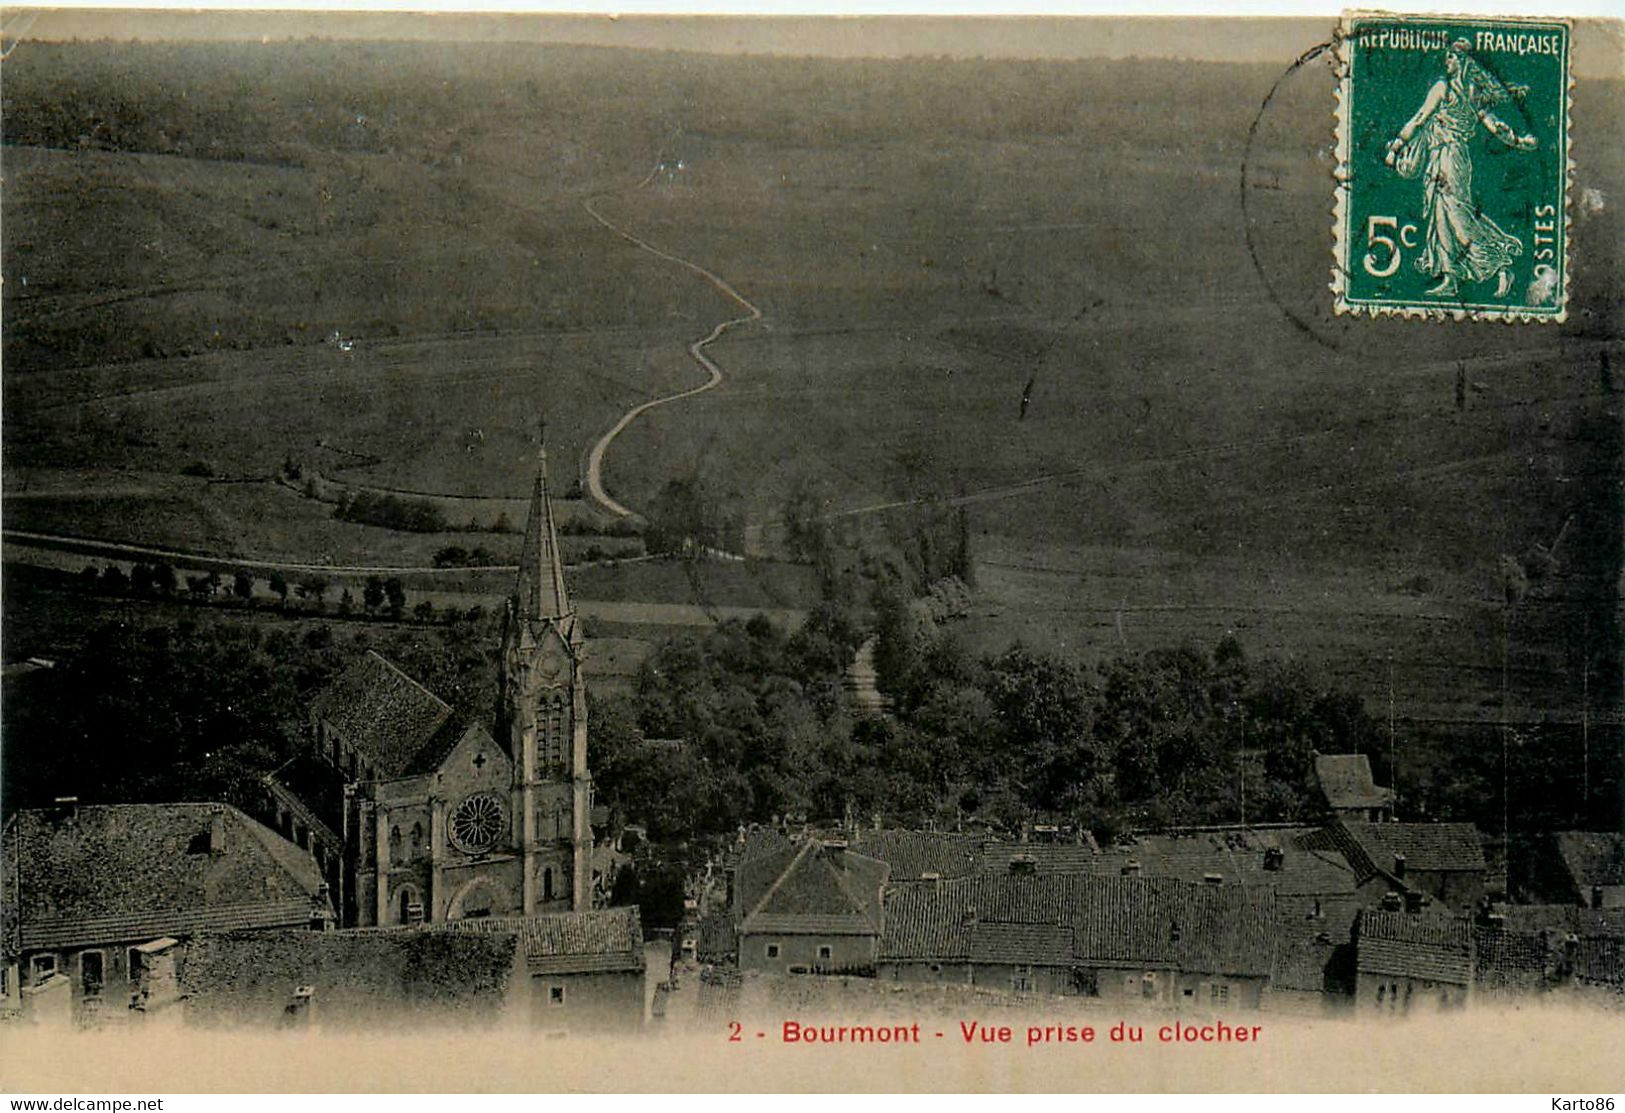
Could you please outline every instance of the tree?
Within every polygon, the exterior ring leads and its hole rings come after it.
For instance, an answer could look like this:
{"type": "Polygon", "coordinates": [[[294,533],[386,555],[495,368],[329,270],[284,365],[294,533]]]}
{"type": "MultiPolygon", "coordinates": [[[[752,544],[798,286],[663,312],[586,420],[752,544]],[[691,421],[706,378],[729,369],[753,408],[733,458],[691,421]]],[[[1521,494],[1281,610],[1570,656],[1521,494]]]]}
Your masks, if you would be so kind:
{"type": "Polygon", "coordinates": [[[161,561],[153,565],[151,578],[154,587],[163,596],[172,596],[178,589],[178,576],[174,567],[167,562],[161,561]]]}
{"type": "Polygon", "coordinates": [[[245,570],[240,569],[234,572],[233,581],[233,594],[240,599],[247,600],[252,597],[254,586],[254,577],[245,570]]]}
{"type": "Polygon", "coordinates": [[[383,590],[391,616],[398,619],[405,608],[407,597],[403,583],[398,577],[390,577],[383,585],[383,590]]]}
{"type": "Polygon", "coordinates": [[[277,595],[284,606],[287,602],[289,591],[289,584],[283,573],[279,570],[274,570],[268,575],[267,582],[270,590],[277,595]]]}
{"type": "Polygon", "coordinates": [[[435,609],[431,600],[423,599],[413,607],[413,615],[420,621],[426,623],[433,622],[435,609]]]}
{"type": "Polygon", "coordinates": [[[369,613],[383,605],[385,597],[384,583],[380,577],[374,575],[368,577],[365,583],[362,600],[365,607],[369,613]]]}
{"type": "Polygon", "coordinates": [[[115,565],[107,565],[101,576],[101,586],[104,591],[122,594],[129,588],[129,578],[123,570],[115,565]]]}

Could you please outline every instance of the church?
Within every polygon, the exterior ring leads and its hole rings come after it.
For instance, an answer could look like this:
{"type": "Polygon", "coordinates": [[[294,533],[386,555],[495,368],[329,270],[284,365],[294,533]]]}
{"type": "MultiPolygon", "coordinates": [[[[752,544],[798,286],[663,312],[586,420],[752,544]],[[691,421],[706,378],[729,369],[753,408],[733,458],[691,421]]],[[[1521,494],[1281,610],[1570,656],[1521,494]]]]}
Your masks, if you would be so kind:
{"type": "Polygon", "coordinates": [[[274,824],[322,862],[344,926],[375,926],[587,910],[593,907],[592,785],[587,765],[587,712],[582,667],[583,631],[569,596],[548,489],[545,444],[540,453],[518,573],[503,619],[498,710],[494,727],[458,718],[447,704],[382,656],[369,650],[315,699],[310,708],[311,751],[266,781],[274,824]]]}

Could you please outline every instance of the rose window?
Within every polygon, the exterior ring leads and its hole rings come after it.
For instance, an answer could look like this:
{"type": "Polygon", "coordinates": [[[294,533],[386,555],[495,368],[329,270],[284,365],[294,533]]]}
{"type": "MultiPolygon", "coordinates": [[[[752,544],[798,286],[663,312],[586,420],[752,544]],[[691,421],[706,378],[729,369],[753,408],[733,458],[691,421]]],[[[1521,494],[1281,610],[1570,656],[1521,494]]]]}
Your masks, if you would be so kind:
{"type": "Polygon", "coordinates": [[[467,798],[457,807],[450,820],[450,836],[453,843],[465,852],[478,854],[486,852],[497,842],[505,826],[504,812],[500,800],[492,794],[478,794],[467,798]]]}

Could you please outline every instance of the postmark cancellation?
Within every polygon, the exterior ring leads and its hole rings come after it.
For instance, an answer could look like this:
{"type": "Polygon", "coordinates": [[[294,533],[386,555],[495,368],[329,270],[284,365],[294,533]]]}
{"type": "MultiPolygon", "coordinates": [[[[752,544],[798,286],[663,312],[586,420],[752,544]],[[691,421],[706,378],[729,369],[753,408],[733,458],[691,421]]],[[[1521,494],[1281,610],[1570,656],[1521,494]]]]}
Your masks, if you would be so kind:
{"type": "Polygon", "coordinates": [[[1564,321],[1568,296],[1568,196],[1571,190],[1569,28],[1565,20],[1358,13],[1345,14],[1339,40],[1334,270],[1331,284],[1337,313],[1531,322],[1564,321]]]}

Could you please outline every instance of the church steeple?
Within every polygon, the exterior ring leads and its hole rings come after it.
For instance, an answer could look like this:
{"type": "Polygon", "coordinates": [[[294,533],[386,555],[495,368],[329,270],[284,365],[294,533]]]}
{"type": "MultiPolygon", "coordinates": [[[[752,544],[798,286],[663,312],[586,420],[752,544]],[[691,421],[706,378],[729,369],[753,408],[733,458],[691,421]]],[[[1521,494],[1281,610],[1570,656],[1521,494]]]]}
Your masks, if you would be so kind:
{"type": "Polygon", "coordinates": [[[561,619],[573,613],[564,578],[564,565],[547,486],[547,462],[544,421],[541,426],[541,439],[524,543],[521,554],[514,596],[519,618],[527,620],[561,619]]]}

